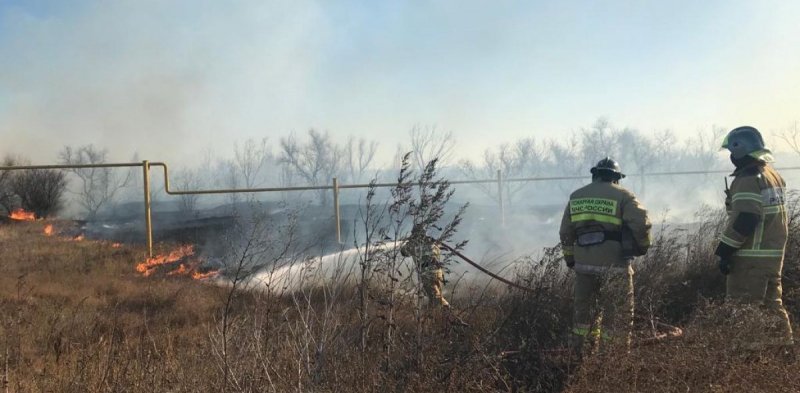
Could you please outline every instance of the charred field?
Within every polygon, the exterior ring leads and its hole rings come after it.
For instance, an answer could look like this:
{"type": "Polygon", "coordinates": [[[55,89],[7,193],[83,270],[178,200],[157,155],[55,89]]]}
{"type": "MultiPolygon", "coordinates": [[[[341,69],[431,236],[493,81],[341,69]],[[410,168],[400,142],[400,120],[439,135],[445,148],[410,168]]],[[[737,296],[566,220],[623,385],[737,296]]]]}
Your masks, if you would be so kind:
{"type": "MultiPolygon", "coordinates": [[[[743,352],[729,346],[732,335],[744,340],[757,328],[758,312],[734,313],[720,305],[723,284],[712,263],[710,243],[718,219],[709,215],[703,225],[689,233],[662,228],[654,248],[637,269],[637,344],[630,352],[612,345],[600,353],[579,359],[566,349],[571,316],[571,275],[563,269],[556,249],[523,260],[515,278],[533,292],[501,291],[491,288],[468,288],[452,299],[454,314],[419,306],[416,296],[399,296],[388,300],[380,288],[371,289],[368,297],[362,297],[358,285],[327,283],[293,292],[237,287],[229,282],[192,279],[191,275],[169,274],[178,266],[146,276],[137,270],[145,255],[143,247],[98,240],[79,240],[70,235],[71,221],[0,222],[0,345],[3,383],[7,391],[114,392],[162,391],[183,392],[228,391],[232,392],[493,391],[538,392],[794,392],[800,384],[800,364],[791,351],[743,352]],[[683,327],[685,334],[679,339],[653,340],[662,322],[683,327]],[[56,236],[44,233],[48,225],[56,227],[56,236]]],[[[800,295],[797,240],[793,238],[787,258],[783,296],[794,322],[798,319],[800,295]]],[[[158,244],[161,255],[176,251],[175,244],[158,244]]]]}

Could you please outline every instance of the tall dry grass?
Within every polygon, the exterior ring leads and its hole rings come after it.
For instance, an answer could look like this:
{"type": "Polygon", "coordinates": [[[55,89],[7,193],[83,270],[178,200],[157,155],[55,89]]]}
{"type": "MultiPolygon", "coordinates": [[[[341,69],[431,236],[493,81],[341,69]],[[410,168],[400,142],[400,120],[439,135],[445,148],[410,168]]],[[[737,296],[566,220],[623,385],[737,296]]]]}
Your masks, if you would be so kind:
{"type": "MultiPolygon", "coordinates": [[[[724,284],[713,263],[713,237],[722,217],[711,212],[697,228],[663,228],[649,256],[637,262],[637,338],[651,337],[656,320],[685,327],[684,338],[635,346],[630,352],[612,346],[597,354],[579,359],[567,349],[571,322],[572,274],[563,267],[557,248],[520,262],[517,281],[534,289],[530,292],[469,288],[453,299],[453,313],[470,326],[461,326],[451,315],[436,307],[418,307],[425,302],[406,292],[389,297],[380,288],[365,292],[358,282],[343,285],[334,278],[318,280],[318,285],[293,291],[277,291],[243,285],[238,288],[171,277],[139,277],[133,268],[145,253],[138,247],[114,248],[103,242],[73,242],[42,236],[42,222],[0,225],[0,368],[10,392],[46,391],[63,392],[368,392],[474,392],[497,391],[538,392],[793,392],[800,386],[800,365],[784,351],[753,353],[729,346],[731,333],[757,330],[760,310],[752,310],[747,318],[737,318],[721,303],[724,284]]],[[[787,259],[784,299],[793,318],[798,317],[798,237],[793,235],[787,259]]]]}

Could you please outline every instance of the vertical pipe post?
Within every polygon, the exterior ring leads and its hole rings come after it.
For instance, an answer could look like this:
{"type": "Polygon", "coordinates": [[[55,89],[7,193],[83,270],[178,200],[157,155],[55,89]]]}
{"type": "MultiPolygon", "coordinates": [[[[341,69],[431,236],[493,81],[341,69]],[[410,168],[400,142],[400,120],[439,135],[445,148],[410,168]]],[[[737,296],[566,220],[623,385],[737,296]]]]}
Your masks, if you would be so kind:
{"type": "Polygon", "coordinates": [[[153,258],[153,239],[152,232],[151,209],[150,177],[150,165],[148,160],[143,160],[143,182],[144,196],[145,218],[145,222],[146,228],[145,232],[148,256],[148,258],[153,258]]]}
{"type": "Polygon", "coordinates": [[[336,238],[338,243],[342,243],[341,230],[341,223],[340,225],[341,218],[340,214],[339,191],[339,185],[338,180],[335,176],[332,180],[333,182],[333,194],[334,216],[335,224],[336,238]]]}
{"type": "Polygon", "coordinates": [[[505,209],[504,202],[503,187],[503,183],[500,169],[498,169],[496,173],[497,181],[497,191],[499,203],[500,215],[501,225],[505,227],[505,209]]]}

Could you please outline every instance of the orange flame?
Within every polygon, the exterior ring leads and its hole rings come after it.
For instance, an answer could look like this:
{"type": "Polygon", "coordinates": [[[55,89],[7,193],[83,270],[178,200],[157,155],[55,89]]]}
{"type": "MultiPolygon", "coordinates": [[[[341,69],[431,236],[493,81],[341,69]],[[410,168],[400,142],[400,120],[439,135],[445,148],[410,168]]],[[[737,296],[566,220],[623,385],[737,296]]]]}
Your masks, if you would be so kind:
{"type": "Polygon", "coordinates": [[[45,236],[52,236],[54,232],[53,226],[52,224],[48,224],[44,227],[43,232],[45,236]]]}
{"type": "Polygon", "coordinates": [[[112,243],[111,247],[114,248],[121,248],[122,246],[122,244],[120,243],[112,243]]]}
{"type": "Polygon", "coordinates": [[[84,234],[81,234],[71,239],[72,241],[79,242],[84,240],[85,238],[84,234]]]}
{"type": "Polygon", "coordinates": [[[219,275],[219,270],[214,270],[204,273],[203,273],[196,271],[192,273],[192,278],[196,280],[202,280],[206,279],[213,278],[219,275]]]}
{"type": "Polygon", "coordinates": [[[34,221],[36,218],[34,213],[33,212],[29,212],[22,209],[18,209],[13,211],[12,211],[9,216],[11,219],[19,221],[34,221]]]}
{"type": "Polygon", "coordinates": [[[186,266],[185,264],[180,264],[179,268],[168,273],[167,275],[172,276],[177,275],[181,275],[186,274],[189,270],[186,266]]]}
{"type": "Polygon", "coordinates": [[[187,257],[194,255],[194,247],[191,245],[184,245],[166,255],[160,255],[150,258],[143,262],[137,265],[136,270],[141,273],[146,277],[154,273],[158,266],[177,262],[187,257]]]}

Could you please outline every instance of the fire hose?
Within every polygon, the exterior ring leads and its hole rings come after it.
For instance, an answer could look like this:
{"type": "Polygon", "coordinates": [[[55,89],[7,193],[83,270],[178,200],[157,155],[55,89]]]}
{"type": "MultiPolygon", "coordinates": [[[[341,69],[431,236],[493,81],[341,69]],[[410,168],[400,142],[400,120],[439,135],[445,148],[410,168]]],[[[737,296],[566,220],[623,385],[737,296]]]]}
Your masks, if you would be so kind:
{"type": "MultiPolygon", "coordinates": [[[[653,337],[645,338],[637,340],[637,345],[645,345],[650,344],[668,339],[679,338],[683,336],[683,329],[675,326],[658,321],[655,321],[653,325],[653,337]],[[666,332],[656,332],[655,326],[658,326],[666,330],[666,332]]],[[[519,289],[529,292],[534,292],[533,289],[513,282],[497,275],[481,266],[464,255],[452,247],[442,242],[436,242],[442,247],[449,251],[477,269],[493,278],[510,286],[519,289]]]]}
{"type": "Polygon", "coordinates": [[[532,288],[527,287],[513,282],[495,274],[481,266],[464,255],[452,247],[442,242],[438,242],[439,245],[449,251],[453,254],[457,256],[480,271],[497,280],[509,286],[529,292],[535,292],[532,288]]]}

